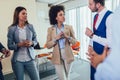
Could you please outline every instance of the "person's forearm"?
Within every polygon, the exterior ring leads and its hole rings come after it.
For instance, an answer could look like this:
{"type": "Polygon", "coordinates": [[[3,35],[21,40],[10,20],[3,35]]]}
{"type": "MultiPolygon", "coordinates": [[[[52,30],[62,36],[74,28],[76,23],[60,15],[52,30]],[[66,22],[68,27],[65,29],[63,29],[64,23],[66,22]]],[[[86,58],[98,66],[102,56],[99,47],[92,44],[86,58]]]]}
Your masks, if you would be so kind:
{"type": "Polygon", "coordinates": [[[111,41],[107,39],[109,38],[105,38],[95,35],[93,35],[92,40],[104,46],[108,45],[106,46],[110,47],[110,42],[108,41],[111,41]]]}
{"type": "Polygon", "coordinates": [[[6,48],[0,43],[0,52],[4,49],[6,48]]]}

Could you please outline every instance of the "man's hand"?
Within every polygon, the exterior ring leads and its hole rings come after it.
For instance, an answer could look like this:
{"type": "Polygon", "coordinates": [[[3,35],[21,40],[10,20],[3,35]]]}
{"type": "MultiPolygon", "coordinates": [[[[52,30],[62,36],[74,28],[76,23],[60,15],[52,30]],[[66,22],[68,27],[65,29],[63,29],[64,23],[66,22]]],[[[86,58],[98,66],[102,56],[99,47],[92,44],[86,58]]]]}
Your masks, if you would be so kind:
{"type": "Polygon", "coordinates": [[[10,50],[6,50],[5,57],[9,57],[11,54],[10,50]]]}
{"type": "Polygon", "coordinates": [[[88,58],[91,62],[91,64],[95,69],[102,61],[103,63],[103,61],[106,57],[108,53],[108,47],[104,47],[104,51],[103,51],[102,55],[97,54],[90,45],[88,49],[88,54],[86,54],[90,57],[88,58]]]}
{"type": "Polygon", "coordinates": [[[86,36],[91,37],[93,36],[93,34],[92,30],[91,30],[87,27],[85,32],[86,36]]]}
{"type": "Polygon", "coordinates": [[[0,62],[2,60],[1,56],[0,58],[0,62]]]}
{"type": "Polygon", "coordinates": [[[9,57],[11,53],[10,54],[10,50],[4,49],[3,51],[2,49],[2,53],[6,56],[4,57],[9,57]]]}

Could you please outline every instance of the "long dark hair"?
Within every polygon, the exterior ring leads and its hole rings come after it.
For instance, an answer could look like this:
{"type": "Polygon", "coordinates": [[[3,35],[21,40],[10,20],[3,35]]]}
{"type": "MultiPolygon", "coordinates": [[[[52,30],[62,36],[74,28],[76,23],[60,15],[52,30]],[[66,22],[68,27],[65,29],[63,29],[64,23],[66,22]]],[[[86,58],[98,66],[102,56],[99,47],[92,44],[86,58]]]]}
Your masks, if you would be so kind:
{"type": "MultiPolygon", "coordinates": [[[[13,21],[14,22],[10,25],[13,26],[14,26],[18,24],[19,23],[18,19],[19,21],[19,14],[22,10],[26,10],[27,9],[21,6],[19,6],[17,7],[16,8],[14,12],[13,21]]],[[[27,20],[25,23],[25,24],[29,24],[27,20]]]]}

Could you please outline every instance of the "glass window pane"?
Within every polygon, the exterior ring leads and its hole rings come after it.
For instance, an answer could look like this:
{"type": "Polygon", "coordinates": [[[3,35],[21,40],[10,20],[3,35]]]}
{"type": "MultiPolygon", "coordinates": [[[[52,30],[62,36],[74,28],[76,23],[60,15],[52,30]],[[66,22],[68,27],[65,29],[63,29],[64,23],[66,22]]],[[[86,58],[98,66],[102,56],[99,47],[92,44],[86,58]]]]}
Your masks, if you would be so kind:
{"type": "Polygon", "coordinates": [[[80,17],[79,15],[80,21],[80,35],[79,33],[80,37],[81,45],[80,54],[82,59],[86,59],[87,60],[86,56],[86,52],[88,48],[89,40],[89,39],[85,34],[86,27],[92,28],[90,27],[92,27],[91,24],[92,23],[91,20],[91,12],[88,7],[89,6],[86,6],[78,8],[80,9],[80,17]]]}
{"type": "Polygon", "coordinates": [[[77,21],[76,16],[76,9],[73,9],[69,10],[69,14],[68,12],[69,16],[69,20],[68,21],[69,25],[72,25],[75,33],[75,37],[77,35],[76,31],[77,33],[76,23],[76,19],[77,21]]]}
{"type": "Polygon", "coordinates": [[[108,10],[112,10],[112,0],[107,0],[106,2],[105,0],[105,5],[108,10]]]}
{"type": "Polygon", "coordinates": [[[91,12],[89,8],[87,7],[89,6],[84,6],[82,7],[73,9],[66,11],[66,23],[72,25],[75,33],[75,35],[77,39],[78,40],[79,40],[81,44],[80,51],[80,56],[82,59],[86,59],[87,60],[86,56],[86,52],[88,47],[89,42],[89,38],[85,35],[85,31],[86,27],[92,28],[91,27],[92,20],[91,17],[91,12]]]}

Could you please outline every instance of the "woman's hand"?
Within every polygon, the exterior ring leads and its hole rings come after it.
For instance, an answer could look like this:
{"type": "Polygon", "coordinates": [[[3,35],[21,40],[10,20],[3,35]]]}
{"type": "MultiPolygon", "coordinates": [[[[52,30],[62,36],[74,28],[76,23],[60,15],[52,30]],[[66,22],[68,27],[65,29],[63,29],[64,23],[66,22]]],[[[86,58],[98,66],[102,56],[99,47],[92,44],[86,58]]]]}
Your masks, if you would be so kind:
{"type": "Polygon", "coordinates": [[[32,41],[26,40],[25,43],[25,47],[29,47],[34,43],[32,41]]]}
{"type": "Polygon", "coordinates": [[[56,40],[60,40],[59,39],[64,37],[64,33],[62,32],[58,34],[55,38],[56,40]]]}
{"type": "Polygon", "coordinates": [[[20,42],[16,45],[18,45],[18,47],[25,47],[25,42],[23,41],[24,42],[20,42]]]}
{"type": "Polygon", "coordinates": [[[18,43],[18,47],[29,47],[33,44],[32,41],[26,40],[25,41],[18,43]]]}

